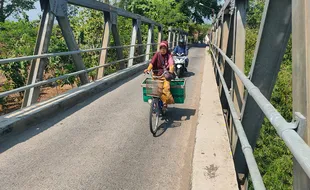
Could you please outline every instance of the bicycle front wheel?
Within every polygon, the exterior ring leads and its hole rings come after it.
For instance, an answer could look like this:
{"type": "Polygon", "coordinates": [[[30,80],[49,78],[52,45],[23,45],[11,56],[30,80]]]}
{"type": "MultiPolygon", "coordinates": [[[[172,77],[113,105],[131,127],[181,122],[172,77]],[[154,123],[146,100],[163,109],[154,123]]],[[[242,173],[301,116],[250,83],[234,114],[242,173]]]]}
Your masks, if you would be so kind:
{"type": "Polygon", "coordinates": [[[150,108],[150,116],[149,118],[150,130],[153,135],[155,135],[158,129],[159,122],[160,110],[159,104],[159,100],[158,98],[154,98],[152,101],[150,108]]]}

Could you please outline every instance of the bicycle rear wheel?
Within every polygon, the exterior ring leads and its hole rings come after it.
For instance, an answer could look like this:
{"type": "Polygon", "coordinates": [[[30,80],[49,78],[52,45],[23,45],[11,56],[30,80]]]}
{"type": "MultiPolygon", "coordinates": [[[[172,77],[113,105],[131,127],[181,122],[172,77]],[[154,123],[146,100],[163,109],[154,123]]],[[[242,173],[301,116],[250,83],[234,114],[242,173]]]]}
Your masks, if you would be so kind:
{"type": "Polygon", "coordinates": [[[150,116],[149,118],[150,130],[153,135],[155,135],[158,129],[159,124],[160,110],[159,103],[159,99],[157,98],[153,98],[150,108],[150,116]]]}

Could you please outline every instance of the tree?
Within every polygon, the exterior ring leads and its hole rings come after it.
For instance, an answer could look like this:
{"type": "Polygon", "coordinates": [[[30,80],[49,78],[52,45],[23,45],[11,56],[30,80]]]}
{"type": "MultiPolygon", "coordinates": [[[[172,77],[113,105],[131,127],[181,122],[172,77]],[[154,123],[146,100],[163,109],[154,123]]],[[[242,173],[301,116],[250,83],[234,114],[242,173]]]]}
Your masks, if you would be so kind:
{"type": "MultiPolygon", "coordinates": [[[[35,44],[37,31],[38,23],[34,22],[29,22],[26,20],[21,20],[17,22],[11,22],[9,21],[4,23],[0,23],[0,27],[4,32],[0,32],[0,42],[1,48],[0,55],[0,59],[30,55],[33,53],[33,48],[35,44]]],[[[19,62],[15,62],[1,65],[0,68],[8,80],[7,82],[9,90],[12,88],[17,88],[25,85],[28,73],[28,67],[30,63],[29,61],[23,61],[19,62]]]]}
{"type": "Polygon", "coordinates": [[[147,17],[156,21],[157,22],[162,24],[166,26],[178,27],[180,28],[187,29],[188,18],[187,17],[181,10],[181,4],[174,0],[131,0],[126,2],[122,2],[123,4],[121,5],[128,5],[128,10],[131,12],[147,17]]]}
{"type": "Polygon", "coordinates": [[[213,14],[212,8],[214,11],[214,13],[218,12],[220,8],[220,6],[218,6],[217,0],[182,0],[181,3],[181,8],[180,10],[189,18],[193,21],[193,22],[202,24],[205,21],[202,19],[206,17],[210,19],[213,14]]]}
{"type": "Polygon", "coordinates": [[[203,24],[199,24],[191,22],[190,24],[189,22],[189,34],[190,34],[194,36],[194,42],[203,41],[203,40],[207,34],[210,29],[211,26],[209,25],[203,24]]]}
{"type": "Polygon", "coordinates": [[[5,22],[6,19],[12,15],[16,15],[25,11],[32,9],[34,9],[34,3],[38,0],[0,0],[0,22],[5,22]]]}
{"type": "Polygon", "coordinates": [[[249,28],[253,28],[258,29],[260,25],[263,11],[264,9],[265,0],[257,0],[255,1],[251,1],[249,6],[249,10],[247,16],[247,25],[249,28]]]}

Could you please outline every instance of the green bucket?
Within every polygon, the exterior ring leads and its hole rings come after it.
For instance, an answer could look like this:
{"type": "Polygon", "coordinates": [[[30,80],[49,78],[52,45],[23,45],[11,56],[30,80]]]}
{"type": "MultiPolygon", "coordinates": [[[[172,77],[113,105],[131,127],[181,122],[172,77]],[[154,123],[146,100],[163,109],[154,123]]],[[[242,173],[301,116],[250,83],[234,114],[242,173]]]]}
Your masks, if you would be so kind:
{"type": "MultiPolygon", "coordinates": [[[[185,83],[186,85],[185,79],[175,79],[170,82],[170,89],[173,97],[176,104],[183,104],[185,101],[186,94],[185,87],[185,83]]],[[[143,100],[144,102],[148,102],[148,100],[152,98],[152,96],[148,96],[149,89],[146,88],[146,84],[150,84],[153,79],[151,78],[147,78],[142,82],[143,92],[143,100]]]]}

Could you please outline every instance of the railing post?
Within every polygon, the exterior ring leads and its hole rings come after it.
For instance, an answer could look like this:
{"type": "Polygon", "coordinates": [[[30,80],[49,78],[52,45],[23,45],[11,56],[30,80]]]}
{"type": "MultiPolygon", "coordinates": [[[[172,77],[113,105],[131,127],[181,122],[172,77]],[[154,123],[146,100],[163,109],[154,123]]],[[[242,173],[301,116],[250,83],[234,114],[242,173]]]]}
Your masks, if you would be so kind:
{"type": "MultiPolygon", "coordinates": [[[[237,38],[236,40],[237,24],[237,9],[235,3],[233,5],[234,8],[231,11],[232,15],[233,13],[232,22],[232,27],[233,25],[231,36],[232,34],[231,41],[229,42],[233,43],[231,45],[231,58],[236,64],[235,54],[236,44],[237,38]]],[[[231,148],[233,153],[235,152],[235,148],[237,143],[238,137],[237,133],[236,132],[232,117],[230,117],[230,122],[229,124],[231,128],[231,148]]],[[[230,80],[231,95],[232,101],[234,98],[234,81],[235,75],[233,70],[231,68],[230,78],[227,77],[228,80],[230,80]]]]}
{"type": "MultiPolygon", "coordinates": [[[[229,35],[227,51],[227,56],[229,56],[234,62],[234,56],[233,51],[234,53],[235,35],[235,15],[235,11],[232,11],[231,14],[229,28],[229,35]]],[[[226,82],[227,85],[229,86],[230,90],[231,97],[233,97],[234,92],[233,89],[233,81],[234,73],[230,66],[225,66],[224,71],[224,78],[226,82]]],[[[230,129],[230,138],[231,148],[234,143],[232,142],[236,142],[237,138],[236,129],[235,131],[234,124],[228,108],[229,119],[227,122],[229,126],[228,126],[230,129]]],[[[221,98],[223,104],[223,108],[227,103],[227,100],[222,97],[221,98]]],[[[227,61],[225,61],[225,65],[227,65],[227,61]]]]}
{"type": "MultiPolygon", "coordinates": [[[[217,24],[216,39],[216,46],[219,47],[220,46],[221,38],[221,31],[220,22],[218,19],[217,24]]],[[[217,52],[216,57],[217,61],[220,55],[219,52],[217,52]]]]}
{"type": "MultiPolygon", "coordinates": [[[[109,44],[110,40],[110,33],[112,25],[111,22],[111,17],[110,12],[104,12],[104,19],[105,23],[104,28],[104,32],[102,44],[102,48],[107,48],[109,44]]],[[[107,54],[108,50],[106,49],[105,49],[101,51],[100,56],[99,65],[102,66],[106,63],[107,54]]],[[[104,75],[104,67],[102,67],[98,69],[97,74],[97,80],[103,77],[104,75]]]]}
{"type": "Polygon", "coordinates": [[[157,50],[157,46],[153,44],[155,44],[154,32],[155,34],[154,28],[155,30],[155,28],[154,24],[152,29],[152,33],[151,44],[152,42],[151,48],[152,52],[156,52],[157,50]]]}
{"type": "MultiPolygon", "coordinates": [[[[51,35],[54,21],[54,15],[51,13],[48,2],[44,6],[43,11],[43,15],[41,19],[39,31],[37,37],[34,53],[36,55],[47,53],[51,35]]],[[[48,63],[48,59],[45,58],[41,59],[31,60],[30,72],[27,81],[27,85],[33,84],[37,82],[38,81],[42,81],[43,79],[43,75],[45,68],[48,63]]],[[[36,87],[38,88],[32,88],[28,90],[25,91],[23,99],[22,107],[26,107],[36,103],[40,95],[40,87],[36,87]]]]}
{"type": "MultiPolygon", "coordinates": [[[[310,18],[310,0],[292,0],[292,46],[293,76],[293,113],[297,112],[301,112],[306,118],[306,129],[303,138],[306,143],[310,146],[310,18]]],[[[293,183],[294,190],[301,190],[310,188],[310,181],[306,174],[296,160],[294,158],[293,183]]]]}
{"type": "MultiPolygon", "coordinates": [[[[246,29],[245,31],[246,19],[246,10],[247,0],[236,0],[235,19],[234,23],[235,23],[235,32],[234,50],[233,54],[235,59],[235,63],[240,70],[244,72],[245,61],[246,29]]],[[[232,73],[232,78],[231,82],[232,90],[232,98],[235,105],[235,108],[239,117],[241,112],[243,101],[244,85],[235,73],[232,73]]],[[[238,140],[238,137],[234,129],[234,125],[232,121],[231,124],[233,128],[231,136],[232,142],[231,141],[233,155],[235,156],[236,148],[238,140]]],[[[247,189],[247,175],[243,175],[246,173],[240,172],[239,173],[237,168],[236,168],[238,176],[239,182],[241,183],[242,189],[247,189]]],[[[234,159],[236,164],[236,158],[234,159]]]]}
{"type": "Polygon", "coordinates": [[[177,31],[177,36],[176,34],[177,37],[176,42],[176,46],[180,45],[179,44],[180,36],[180,31],[177,31]]]}
{"type": "Polygon", "coordinates": [[[168,32],[168,43],[170,48],[172,48],[172,27],[169,27],[168,32]]]}
{"type": "MultiPolygon", "coordinates": [[[[133,58],[135,55],[135,48],[137,37],[140,38],[141,38],[140,27],[141,21],[140,19],[133,19],[133,27],[132,31],[131,44],[129,58],[133,58]],[[139,35],[140,37],[138,37],[139,35]]],[[[130,59],[128,62],[128,67],[131,67],[133,65],[134,59],[130,59]]]]}
{"type": "Polygon", "coordinates": [[[172,47],[170,48],[174,49],[175,45],[176,34],[174,29],[173,34],[172,47]]]}
{"type": "MultiPolygon", "coordinates": [[[[117,25],[118,19],[117,20],[118,16],[116,10],[115,10],[111,8],[111,19],[112,25],[111,29],[114,41],[114,45],[116,46],[120,46],[122,45],[121,43],[117,25]]],[[[120,60],[124,58],[123,52],[123,48],[117,48],[116,51],[117,56],[118,60],[120,60]]],[[[120,63],[120,68],[118,69],[122,69],[126,68],[126,64],[127,63],[124,62],[120,63]]]]}
{"type": "Polygon", "coordinates": [[[158,26],[158,42],[156,43],[158,43],[157,47],[157,51],[159,51],[160,47],[160,43],[162,40],[162,26],[158,26]]]}
{"type": "MultiPolygon", "coordinates": [[[[219,30],[220,28],[219,39],[219,43],[218,47],[220,47],[223,51],[224,44],[223,46],[224,34],[224,16],[223,14],[220,18],[219,23],[220,23],[219,30]]],[[[221,58],[223,57],[219,55],[218,58],[218,62],[220,66],[221,70],[222,73],[223,68],[223,64],[225,64],[221,61],[224,60],[221,58]]],[[[218,83],[220,82],[218,81],[217,81],[218,83]]],[[[219,81],[219,78],[218,79],[219,81]]]]}
{"type": "Polygon", "coordinates": [[[216,44],[216,29],[217,31],[216,25],[214,25],[212,31],[212,44],[216,44]]]}
{"type": "MultiPolygon", "coordinates": [[[[222,30],[223,26],[223,15],[221,15],[218,21],[218,36],[217,47],[222,48],[221,45],[222,47],[223,34],[222,30]]],[[[216,74],[216,82],[219,89],[221,89],[219,73],[221,71],[217,71],[216,74]]],[[[222,57],[218,52],[217,57],[217,61],[221,69],[222,69],[222,64],[223,64],[221,60],[222,57]]]]}
{"type": "MultiPolygon", "coordinates": [[[[222,29],[223,30],[222,39],[222,49],[228,57],[231,57],[232,53],[232,49],[233,43],[232,45],[233,35],[233,25],[231,24],[233,15],[227,14],[225,14],[224,17],[222,29]]],[[[231,87],[231,73],[232,71],[230,66],[228,66],[225,60],[222,55],[221,57],[222,65],[222,73],[228,88],[230,89],[231,87]]],[[[226,100],[225,94],[223,90],[222,85],[220,85],[220,90],[219,88],[220,93],[221,101],[223,109],[229,110],[228,105],[227,98],[226,100]]]]}
{"type": "MultiPolygon", "coordinates": [[[[213,44],[217,45],[217,42],[218,38],[217,40],[218,32],[217,23],[215,23],[214,26],[214,30],[213,35],[214,33],[213,38],[213,44]]],[[[215,56],[216,58],[218,53],[216,50],[215,52],[215,56]]]]}
{"type": "Polygon", "coordinates": [[[153,31],[154,25],[150,24],[148,26],[148,33],[147,44],[148,44],[146,48],[146,52],[145,61],[148,61],[150,58],[150,52],[152,45],[151,46],[153,35],[153,31]]]}
{"type": "MultiPolygon", "coordinates": [[[[213,38],[214,34],[214,26],[212,26],[209,38],[210,38],[209,41],[210,39],[210,44],[214,44],[213,38]]],[[[211,49],[211,46],[210,47],[211,49]]]]}
{"type": "MultiPolygon", "coordinates": [[[[235,52],[233,52],[236,64],[241,71],[244,72],[245,58],[245,54],[246,32],[245,28],[246,22],[246,1],[244,0],[237,0],[236,3],[235,22],[236,26],[235,31],[236,29],[235,44],[235,49],[234,47],[235,52]]],[[[233,74],[232,78],[233,88],[233,92],[232,97],[235,104],[235,107],[237,111],[239,116],[242,108],[243,100],[244,86],[243,84],[236,74],[233,74]]],[[[237,136],[236,134],[234,135],[236,142],[235,140],[232,144],[232,150],[234,154],[235,152],[237,141],[237,136]]]]}

